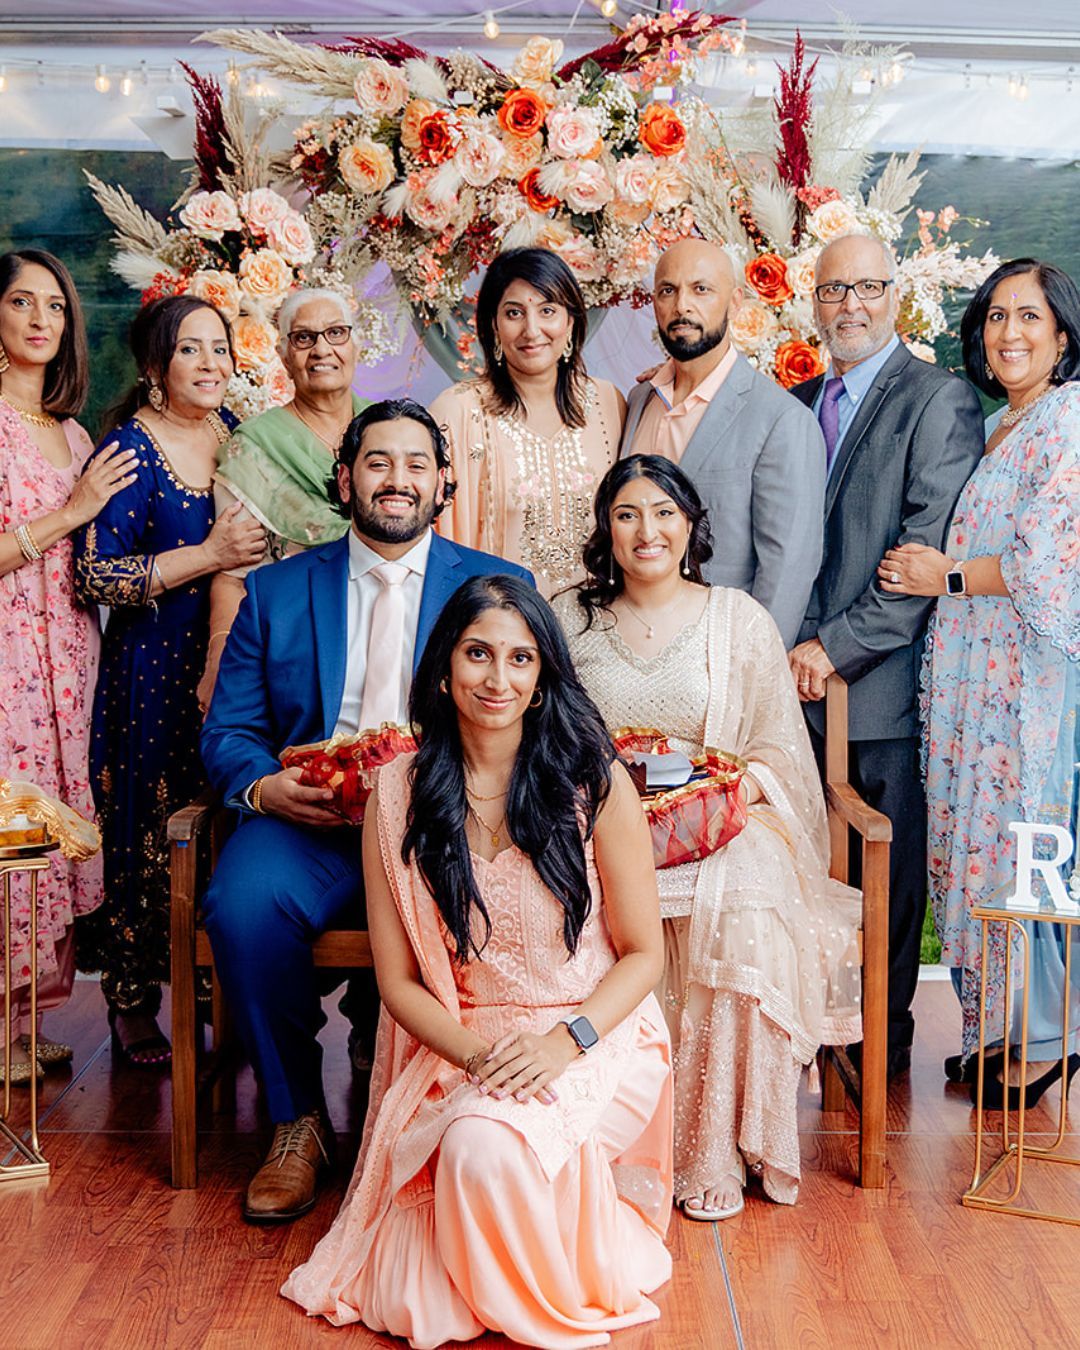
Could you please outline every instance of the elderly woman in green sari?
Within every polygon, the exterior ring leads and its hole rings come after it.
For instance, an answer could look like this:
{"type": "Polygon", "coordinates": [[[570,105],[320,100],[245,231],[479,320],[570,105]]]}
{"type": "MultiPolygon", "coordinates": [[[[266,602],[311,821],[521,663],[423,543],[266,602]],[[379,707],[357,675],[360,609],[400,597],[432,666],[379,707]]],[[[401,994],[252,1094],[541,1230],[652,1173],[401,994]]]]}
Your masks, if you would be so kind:
{"type": "MultiPolygon", "coordinates": [[[[358,346],[348,302],[339,292],[309,287],[290,294],[278,313],[279,353],[296,391],[291,403],[273,408],[241,424],[221,451],[214,489],[218,516],[237,501],[264,526],[268,537],[267,562],[334,541],[347,530],[347,522],[332,509],[325,487],[347,426],[367,403],[352,393],[358,346]]],[[[197,693],[205,711],[212,696],[221,654],[244,592],[245,568],[215,576],[211,596],[210,637],[206,665],[197,693]]]]}

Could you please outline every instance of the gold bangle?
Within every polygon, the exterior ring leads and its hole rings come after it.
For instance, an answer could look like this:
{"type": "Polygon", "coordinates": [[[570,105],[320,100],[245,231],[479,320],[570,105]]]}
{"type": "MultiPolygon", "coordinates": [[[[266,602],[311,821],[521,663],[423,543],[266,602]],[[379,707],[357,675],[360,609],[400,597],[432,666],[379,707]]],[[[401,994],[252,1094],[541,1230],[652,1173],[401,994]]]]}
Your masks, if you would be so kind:
{"type": "Polygon", "coordinates": [[[251,790],[250,797],[250,801],[253,811],[258,814],[266,814],[262,805],[262,792],[265,775],[257,780],[251,790]]]}
{"type": "Polygon", "coordinates": [[[13,533],[17,544],[26,562],[40,561],[44,556],[33,537],[28,524],[17,526],[13,533]]]}
{"type": "Polygon", "coordinates": [[[208,641],[208,645],[214,641],[218,637],[227,637],[231,631],[231,629],[226,629],[222,630],[218,630],[210,634],[208,641]]]}

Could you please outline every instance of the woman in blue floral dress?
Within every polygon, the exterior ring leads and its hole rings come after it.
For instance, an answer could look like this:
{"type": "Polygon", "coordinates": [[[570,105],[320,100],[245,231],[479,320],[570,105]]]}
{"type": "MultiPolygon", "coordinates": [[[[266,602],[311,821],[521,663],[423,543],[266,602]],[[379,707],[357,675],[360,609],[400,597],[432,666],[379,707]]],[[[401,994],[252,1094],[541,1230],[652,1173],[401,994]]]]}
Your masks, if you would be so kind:
{"type": "MultiPolygon", "coordinates": [[[[1080,382],[1080,295],[1070,277],[1048,264],[1024,258],[1002,265],[983,283],[965,314],[962,329],[968,376],[989,396],[1008,398],[1008,405],[988,421],[987,452],[960,496],[949,534],[949,556],[911,544],[888,552],[878,572],[887,591],[941,596],[929,626],[923,700],[929,821],[929,885],[944,963],[953,967],[963,1009],[962,1056],[946,1061],[947,1075],[970,1082],[978,1032],[982,932],[970,913],[976,905],[1006,901],[1015,888],[1015,841],[1007,826],[1014,819],[1077,827],[1078,701],[1080,697],[1080,382]],[[964,592],[945,595],[945,574],[960,568],[964,592]]],[[[1064,929],[1033,923],[1027,1102],[1031,1106],[1060,1073],[1064,929]]],[[[994,924],[987,955],[987,1044],[1001,1040],[1006,1016],[1014,1023],[1018,1001],[1006,1009],[1004,929],[994,924]]],[[[986,1103],[1001,1106],[1005,1095],[999,1076],[991,1076],[986,1103]]],[[[1080,1064],[1075,1053],[1069,1061],[1069,1079],[1080,1064]]],[[[1015,1064],[1009,1081],[1020,1082],[1015,1064]]]]}
{"type": "Polygon", "coordinates": [[[83,602],[109,608],[91,724],[91,780],[103,830],[106,901],[78,923],[79,966],[100,972],[116,1049],[135,1064],[153,1064],[167,1061],[171,1049],[156,1023],[161,984],[169,972],[169,903],[166,831],[168,816],[200,792],[206,783],[197,745],[201,719],[195,692],[206,654],[210,578],[220,570],[255,563],[265,550],[265,537],[258,522],[237,520],[238,507],[215,522],[212,480],[218,448],[228,437],[236,419],[219,409],[234,368],[227,321],[208,303],[181,295],[156,301],[143,308],[132,326],[132,346],[140,374],[139,383],[115,412],[105,443],[137,451],[134,482],[112,498],[75,540],[76,587],[83,602]]]}

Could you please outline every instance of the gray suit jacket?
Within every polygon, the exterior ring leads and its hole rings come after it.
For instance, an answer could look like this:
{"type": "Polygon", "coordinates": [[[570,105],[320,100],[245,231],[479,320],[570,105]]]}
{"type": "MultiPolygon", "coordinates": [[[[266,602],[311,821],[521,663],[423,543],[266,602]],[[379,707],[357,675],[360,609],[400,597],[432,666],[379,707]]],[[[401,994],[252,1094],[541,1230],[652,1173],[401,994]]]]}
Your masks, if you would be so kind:
{"type": "MultiPolygon", "coordinates": [[[[771,613],[788,648],[795,643],[821,559],[825,456],[824,442],[816,419],[771,380],[756,371],[742,354],[707,408],[679,464],[693,482],[708,511],[715,554],[703,571],[709,584],[735,587],[751,594],[771,613]]],[[[631,390],[620,452],[623,458],[631,452],[644,405],[654,392],[646,381],[631,390]]]]}
{"type": "MultiPolygon", "coordinates": [[[[849,735],[854,741],[911,737],[918,734],[917,696],[924,632],[935,599],[888,594],[879,587],[875,571],[886,549],[909,541],[943,550],[956,499],[985,449],[980,402],[971,384],[914,357],[902,344],[882,367],[842,441],[826,489],[824,554],[799,639],[819,638],[836,669],[850,683],[849,735]]],[[[818,376],[791,391],[808,406],[812,406],[823,378],[818,376]]],[[[807,716],[818,732],[823,729],[823,706],[807,704],[807,716]]]]}

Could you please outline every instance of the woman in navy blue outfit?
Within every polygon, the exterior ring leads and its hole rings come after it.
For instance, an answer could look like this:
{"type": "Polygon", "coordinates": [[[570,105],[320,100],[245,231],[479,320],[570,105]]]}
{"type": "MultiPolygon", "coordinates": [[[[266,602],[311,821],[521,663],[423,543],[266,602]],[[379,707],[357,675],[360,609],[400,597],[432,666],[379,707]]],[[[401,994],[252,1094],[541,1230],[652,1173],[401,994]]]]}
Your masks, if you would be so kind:
{"type": "Polygon", "coordinates": [[[81,968],[101,971],[115,1048],[136,1065],[167,1062],[171,1049],[155,1020],[169,968],[169,915],[166,827],[169,815],[197,795],[206,783],[197,745],[201,716],[195,693],[207,649],[210,581],[217,571],[256,564],[265,550],[265,537],[257,521],[237,519],[239,507],[215,522],[212,482],[218,448],[229,436],[236,420],[220,406],[234,368],[229,324],[212,305],[180,295],[150,303],[132,325],[131,343],[139,371],[138,383],[114,412],[103,443],[137,451],[135,481],[112,499],[94,521],[79,532],[75,545],[76,587],[84,602],[109,608],[91,727],[91,780],[104,835],[105,903],[78,930],[78,958],[81,968]]]}

